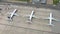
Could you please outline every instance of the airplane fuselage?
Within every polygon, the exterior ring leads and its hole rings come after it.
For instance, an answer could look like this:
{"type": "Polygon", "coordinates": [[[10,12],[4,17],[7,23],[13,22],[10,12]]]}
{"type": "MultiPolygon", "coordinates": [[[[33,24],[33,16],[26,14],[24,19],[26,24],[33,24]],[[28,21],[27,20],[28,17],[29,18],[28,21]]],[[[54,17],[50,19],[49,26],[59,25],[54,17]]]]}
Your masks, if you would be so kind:
{"type": "Polygon", "coordinates": [[[50,24],[52,24],[53,17],[51,12],[50,14],[50,18],[49,16],[50,24]]]}
{"type": "Polygon", "coordinates": [[[32,11],[32,12],[29,19],[31,21],[33,17],[34,11],[32,11]]]}
{"type": "Polygon", "coordinates": [[[11,14],[10,17],[11,19],[13,17],[17,10],[16,8],[11,14]]]}

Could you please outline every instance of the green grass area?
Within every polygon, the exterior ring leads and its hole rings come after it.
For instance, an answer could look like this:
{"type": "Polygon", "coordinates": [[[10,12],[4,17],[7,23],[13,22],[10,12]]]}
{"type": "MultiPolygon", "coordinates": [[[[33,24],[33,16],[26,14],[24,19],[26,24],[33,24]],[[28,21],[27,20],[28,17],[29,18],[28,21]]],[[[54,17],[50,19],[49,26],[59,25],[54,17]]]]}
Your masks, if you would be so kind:
{"type": "Polygon", "coordinates": [[[57,5],[58,4],[60,0],[53,0],[53,4],[57,5]]]}
{"type": "Polygon", "coordinates": [[[29,2],[31,0],[16,0],[18,1],[22,1],[29,2]]]}

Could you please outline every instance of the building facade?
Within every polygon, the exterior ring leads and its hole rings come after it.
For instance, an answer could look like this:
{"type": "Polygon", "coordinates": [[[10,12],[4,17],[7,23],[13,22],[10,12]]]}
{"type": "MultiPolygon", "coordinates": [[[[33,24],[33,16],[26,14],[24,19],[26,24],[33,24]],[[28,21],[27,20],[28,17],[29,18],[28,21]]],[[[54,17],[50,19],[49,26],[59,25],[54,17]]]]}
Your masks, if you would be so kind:
{"type": "MultiPolygon", "coordinates": [[[[53,4],[53,0],[30,0],[30,2],[41,3],[49,4],[53,4]]],[[[1,0],[4,1],[16,1],[14,0],[1,0]]]]}
{"type": "Polygon", "coordinates": [[[47,4],[53,4],[53,0],[47,0],[47,4]]]}
{"type": "Polygon", "coordinates": [[[44,4],[53,4],[53,0],[30,0],[30,2],[34,2],[44,4]]]}

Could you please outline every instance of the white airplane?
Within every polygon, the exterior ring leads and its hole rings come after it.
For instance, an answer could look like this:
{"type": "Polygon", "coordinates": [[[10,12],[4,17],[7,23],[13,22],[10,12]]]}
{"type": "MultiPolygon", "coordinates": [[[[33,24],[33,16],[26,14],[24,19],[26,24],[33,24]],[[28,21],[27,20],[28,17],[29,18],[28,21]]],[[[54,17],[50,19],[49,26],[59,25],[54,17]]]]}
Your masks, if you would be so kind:
{"type": "Polygon", "coordinates": [[[37,18],[38,17],[34,16],[34,9],[29,16],[28,14],[29,19],[28,17],[29,22],[28,20],[28,22],[32,23],[32,19],[33,17],[37,18]]]}
{"type": "Polygon", "coordinates": [[[14,9],[14,11],[8,14],[11,16],[8,16],[9,20],[12,20],[14,18],[12,17],[18,14],[16,14],[17,10],[18,9],[14,9]]]}
{"type": "Polygon", "coordinates": [[[48,18],[44,18],[49,20],[49,24],[48,25],[54,26],[52,23],[52,21],[59,21],[57,20],[54,18],[53,19],[53,14],[51,12],[50,15],[48,18]]]}

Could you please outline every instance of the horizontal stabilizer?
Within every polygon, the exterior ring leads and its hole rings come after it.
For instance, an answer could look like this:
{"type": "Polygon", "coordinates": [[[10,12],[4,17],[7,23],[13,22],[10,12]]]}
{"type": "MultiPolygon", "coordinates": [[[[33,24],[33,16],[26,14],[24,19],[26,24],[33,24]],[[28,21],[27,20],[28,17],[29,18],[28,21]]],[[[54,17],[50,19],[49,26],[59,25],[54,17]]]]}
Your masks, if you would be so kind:
{"type": "Polygon", "coordinates": [[[26,21],[30,24],[33,22],[31,21],[26,21]]]}
{"type": "Polygon", "coordinates": [[[52,24],[47,24],[50,26],[55,26],[52,24]]]}

